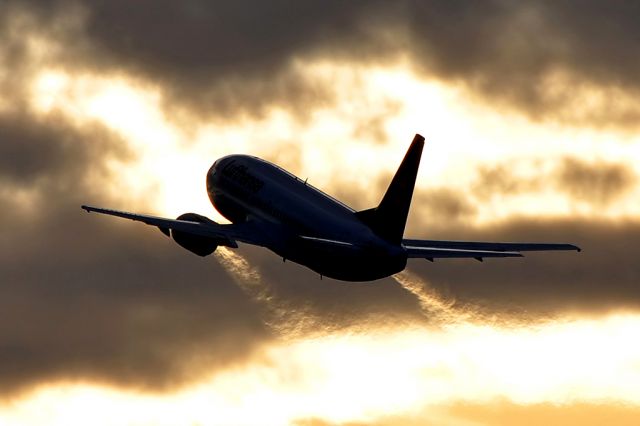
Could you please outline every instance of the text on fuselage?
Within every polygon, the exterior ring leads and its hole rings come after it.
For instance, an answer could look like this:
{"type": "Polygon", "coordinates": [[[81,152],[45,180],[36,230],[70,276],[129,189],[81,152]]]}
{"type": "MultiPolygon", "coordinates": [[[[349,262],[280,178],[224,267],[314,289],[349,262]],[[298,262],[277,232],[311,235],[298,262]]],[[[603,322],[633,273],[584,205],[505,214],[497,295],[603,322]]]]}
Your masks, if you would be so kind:
{"type": "Polygon", "coordinates": [[[247,166],[240,164],[236,164],[235,160],[224,167],[222,171],[223,175],[241,187],[252,193],[256,193],[264,186],[264,182],[249,172],[247,166]]]}

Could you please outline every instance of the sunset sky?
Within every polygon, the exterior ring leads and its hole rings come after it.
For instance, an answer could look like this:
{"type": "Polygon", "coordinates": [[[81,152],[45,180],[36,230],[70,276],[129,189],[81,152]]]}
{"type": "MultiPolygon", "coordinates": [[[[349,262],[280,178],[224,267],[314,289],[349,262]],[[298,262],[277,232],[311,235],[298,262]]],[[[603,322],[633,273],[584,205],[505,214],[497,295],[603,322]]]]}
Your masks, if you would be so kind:
{"type": "Polygon", "coordinates": [[[317,426],[464,425],[637,425],[640,418],[640,65],[640,3],[621,1],[243,1],[0,0],[0,425],[280,425],[317,426]],[[577,243],[584,251],[531,254],[522,259],[410,261],[406,272],[371,283],[345,283],[325,278],[257,247],[221,248],[204,260],[184,250],[150,226],[81,212],[81,203],[170,217],[192,211],[224,222],[207,200],[204,174],[219,156],[244,152],[272,161],[359,210],[376,206],[415,133],[427,138],[405,236],[416,238],[577,243]]]}

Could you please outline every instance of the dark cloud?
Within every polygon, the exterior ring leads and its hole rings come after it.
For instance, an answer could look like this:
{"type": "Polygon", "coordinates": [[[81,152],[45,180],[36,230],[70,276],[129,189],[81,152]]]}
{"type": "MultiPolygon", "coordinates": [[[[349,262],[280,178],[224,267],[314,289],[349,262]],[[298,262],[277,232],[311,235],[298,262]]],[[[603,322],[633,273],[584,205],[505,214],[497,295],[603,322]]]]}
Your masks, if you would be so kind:
{"type": "Polygon", "coordinates": [[[636,105],[620,105],[618,97],[606,96],[593,106],[594,97],[580,91],[590,85],[603,89],[623,88],[632,92],[638,92],[640,60],[633,52],[637,51],[640,33],[632,17],[638,14],[638,5],[623,1],[606,2],[588,1],[535,2],[493,1],[480,3],[463,1],[412,2],[410,31],[413,51],[426,72],[435,72],[445,79],[456,81],[474,89],[485,101],[518,107],[536,118],[558,118],[590,125],[611,125],[634,126],[640,112],[636,105]]]}
{"type": "MultiPolygon", "coordinates": [[[[408,57],[419,72],[468,87],[487,102],[517,108],[535,118],[567,120],[585,125],[636,127],[640,113],[637,103],[629,102],[640,89],[640,60],[636,54],[640,37],[635,18],[640,6],[628,1],[537,2],[489,1],[480,3],[465,1],[403,1],[390,3],[378,1],[270,2],[245,1],[237,2],[101,1],[87,1],[7,2],[15,9],[28,9],[36,18],[35,31],[62,42],[65,48],[56,53],[59,62],[75,69],[88,69],[103,73],[124,73],[160,86],[173,116],[184,106],[191,116],[228,118],[238,113],[262,114],[275,104],[304,116],[312,105],[330,104],[337,94],[330,83],[315,81],[294,66],[297,60],[330,58],[360,63],[383,63],[395,58],[408,57]]],[[[19,56],[20,49],[9,49],[19,56]]]]}
{"type": "Polygon", "coordinates": [[[372,107],[363,104],[364,113],[364,117],[361,121],[357,123],[353,132],[353,138],[356,140],[377,143],[386,143],[389,139],[385,126],[390,119],[400,114],[402,110],[402,104],[397,101],[387,100],[380,104],[372,107]]]}
{"type": "Polygon", "coordinates": [[[216,262],[204,261],[176,248],[171,241],[150,229],[142,229],[131,223],[112,222],[97,216],[84,214],[78,206],[89,201],[109,205],[109,198],[95,179],[96,175],[109,176],[103,165],[107,159],[127,159],[121,141],[97,125],[79,129],[61,121],[14,115],[1,117],[3,132],[2,151],[12,157],[1,159],[0,182],[13,188],[3,194],[2,222],[3,230],[0,239],[0,312],[0,390],[5,394],[47,380],[79,378],[160,389],[197,376],[203,366],[211,367],[243,359],[254,346],[269,336],[259,317],[260,310],[244,295],[216,262]],[[14,198],[21,189],[29,190],[36,195],[25,205],[14,198]]]}
{"type": "Polygon", "coordinates": [[[291,111],[304,117],[306,104],[329,102],[336,95],[332,89],[311,79],[295,67],[295,60],[339,43],[357,44],[353,40],[364,37],[359,30],[362,9],[368,2],[340,2],[302,3],[283,1],[264,3],[252,1],[230,2],[212,2],[191,0],[186,2],[152,1],[125,2],[121,1],[37,2],[17,3],[14,9],[29,11],[38,23],[32,32],[56,36],[65,44],[64,55],[60,55],[59,63],[72,69],[118,74],[122,73],[159,85],[165,95],[166,105],[174,114],[186,106],[190,115],[205,117],[210,121],[215,116],[227,119],[239,113],[262,114],[273,104],[291,105],[291,111]],[[77,15],[67,26],[73,37],[60,30],[64,25],[60,16],[77,15]],[[81,29],[74,26],[78,20],[84,22],[81,29]]]}
{"type": "Polygon", "coordinates": [[[479,303],[498,309],[530,311],[533,316],[543,313],[575,310],[604,312],[623,308],[636,309],[640,306],[640,290],[636,284],[640,279],[640,272],[635,255],[640,239],[640,224],[633,222],[619,223],[578,220],[515,220],[498,225],[480,228],[464,227],[458,223],[451,227],[444,225],[425,230],[417,236],[433,239],[473,240],[486,241],[566,242],[576,244],[582,248],[582,252],[561,252],[531,253],[520,259],[489,259],[482,263],[469,260],[444,260],[433,262],[413,261],[409,267],[446,295],[464,303],[479,303]]]}
{"type": "MultiPolygon", "coordinates": [[[[2,94],[3,102],[11,104],[13,110],[19,108],[26,102],[26,94],[27,88],[25,83],[33,70],[31,60],[28,56],[28,50],[26,37],[15,34],[20,31],[9,17],[14,14],[5,3],[0,3],[0,60],[3,65],[0,69],[0,90],[2,94]]],[[[24,28],[24,35],[29,31],[24,28]]]]}
{"type": "Polygon", "coordinates": [[[410,214],[411,219],[415,219],[421,223],[427,223],[444,221],[453,222],[468,220],[473,217],[476,210],[474,206],[470,204],[465,195],[445,188],[436,188],[427,190],[417,190],[414,195],[412,202],[414,212],[410,214]]]}
{"type": "Polygon", "coordinates": [[[605,162],[595,163],[589,163],[574,159],[566,158],[557,175],[559,187],[565,190],[574,198],[588,201],[597,204],[604,205],[615,200],[633,187],[637,181],[637,177],[631,168],[625,165],[605,162]]]}
{"type": "Polygon", "coordinates": [[[508,164],[500,164],[478,168],[473,190],[472,196],[482,202],[496,196],[508,196],[539,192],[546,189],[555,188],[558,192],[565,193],[567,197],[573,201],[586,202],[597,207],[602,207],[614,203],[622,196],[633,188],[638,182],[636,174],[628,164],[603,161],[590,162],[572,157],[564,157],[550,167],[545,166],[541,161],[532,161],[525,160],[522,164],[517,161],[512,161],[508,164]],[[530,174],[520,174],[520,165],[525,165],[524,170],[538,170],[534,176],[530,174]]]}
{"type": "MultiPolygon", "coordinates": [[[[100,155],[115,156],[123,160],[133,155],[128,151],[123,141],[97,124],[86,125],[84,129],[75,129],[65,121],[64,117],[53,115],[39,117],[15,111],[0,114],[0,182],[26,188],[43,183],[51,184],[50,179],[63,179],[65,184],[71,182],[71,177],[78,177],[85,172],[89,162],[99,160],[100,155]],[[82,140],[80,134],[87,138],[82,140]]],[[[102,168],[102,164],[98,161],[93,167],[102,168]]]]}
{"type": "Polygon", "coordinates": [[[347,4],[339,2],[305,3],[278,1],[267,4],[255,1],[215,2],[193,0],[179,3],[167,1],[141,1],[137,3],[104,1],[86,2],[89,12],[88,35],[105,51],[115,55],[120,62],[135,64],[140,69],[156,69],[158,73],[166,72],[171,75],[209,79],[208,74],[221,75],[267,75],[290,60],[293,52],[303,52],[307,47],[351,37],[356,33],[360,11],[368,2],[358,1],[347,4]]]}
{"type": "Polygon", "coordinates": [[[489,166],[480,166],[477,171],[478,176],[474,181],[473,195],[485,200],[497,195],[509,195],[538,190],[540,189],[546,179],[538,175],[535,180],[527,177],[520,177],[516,174],[517,166],[512,162],[509,164],[500,164],[489,166]]]}

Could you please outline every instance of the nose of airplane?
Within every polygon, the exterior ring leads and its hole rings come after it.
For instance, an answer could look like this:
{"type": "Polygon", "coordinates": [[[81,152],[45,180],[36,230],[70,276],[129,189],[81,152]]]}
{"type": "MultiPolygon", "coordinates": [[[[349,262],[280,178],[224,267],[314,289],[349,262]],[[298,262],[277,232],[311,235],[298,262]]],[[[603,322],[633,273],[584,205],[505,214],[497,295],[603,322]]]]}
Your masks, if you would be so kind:
{"type": "Polygon", "coordinates": [[[207,180],[206,178],[207,188],[209,190],[211,190],[217,179],[216,178],[218,173],[219,175],[220,167],[220,159],[214,162],[210,168],[207,174],[207,180]]]}
{"type": "Polygon", "coordinates": [[[229,162],[230,160],[229,156],[228,156],[217,159],[212,165],[209,170],[207,174],[207,188],[210,189],[214,187],[217,183],[220,173],[229,162]]]}

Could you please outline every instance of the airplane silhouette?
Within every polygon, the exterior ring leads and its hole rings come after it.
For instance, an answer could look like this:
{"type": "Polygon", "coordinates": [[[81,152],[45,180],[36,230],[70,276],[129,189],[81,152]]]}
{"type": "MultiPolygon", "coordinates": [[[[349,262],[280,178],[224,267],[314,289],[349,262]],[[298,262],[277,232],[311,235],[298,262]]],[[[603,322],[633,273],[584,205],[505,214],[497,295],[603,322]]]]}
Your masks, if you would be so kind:
{"type": "Polygon", "coordinates": [[[321,275],[344,281],[370,281],[386,277],[404,270],[408,258],[422,258],[432,261],[437,258],[472,258],[478,260],[495,257],[521,257],[523,251],[572,250],[580,251],[579,247],[571,244],[545,243],[477,242],[403,239],[404,232],[424,143],[424,137],[416,134],[403,160],[378,206],[367,210],[356,211],[278,166],[262,159],[247,155],[230,155],[217,159],[208,171],[206,179],[207,192],[212,204],[232,224],[219,224],[204,216],[193,213],[182,214],[176,220],[82,205],[83,210],[135,220],[157,227],[182,247],[200,256],[210,255],[220,246],[237,248],[239,242],[265,247],[282,257],[305,266],[321,275]]]}

